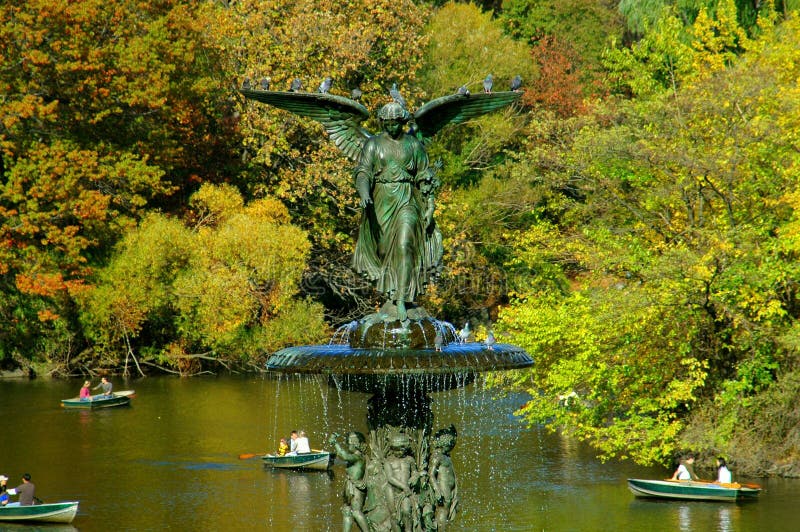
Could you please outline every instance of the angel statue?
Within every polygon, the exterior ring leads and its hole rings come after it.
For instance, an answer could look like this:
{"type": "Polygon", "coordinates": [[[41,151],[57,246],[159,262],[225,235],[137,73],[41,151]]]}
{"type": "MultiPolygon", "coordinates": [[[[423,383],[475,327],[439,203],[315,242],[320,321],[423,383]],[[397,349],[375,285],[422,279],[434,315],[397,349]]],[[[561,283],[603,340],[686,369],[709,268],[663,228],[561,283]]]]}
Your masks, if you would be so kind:
{"type": "Polygon", "coordinates": [[[382,133],[373,135],[359,125],[371,115],[365,106],[352,99],[328,93],[286,92],[240,89],[244,96],[320,122],[336,146],[356,164],[353,176],[363,214],[352,263],[354,271],[367,277],[388,300],[382,311],[390,318],[406,323],[415,300],[440,270],[443,252],[441,233],[434,222],[435,192],[440,183],[436,176],[436,166],[429,163],[425,142],[446,125],[460,123],[510,104],[520,96],[520,92],[497,92],[478,94],[454,94],[432,100],[411,114],[398,102],[387,103],[377,112],[382,133]]]}

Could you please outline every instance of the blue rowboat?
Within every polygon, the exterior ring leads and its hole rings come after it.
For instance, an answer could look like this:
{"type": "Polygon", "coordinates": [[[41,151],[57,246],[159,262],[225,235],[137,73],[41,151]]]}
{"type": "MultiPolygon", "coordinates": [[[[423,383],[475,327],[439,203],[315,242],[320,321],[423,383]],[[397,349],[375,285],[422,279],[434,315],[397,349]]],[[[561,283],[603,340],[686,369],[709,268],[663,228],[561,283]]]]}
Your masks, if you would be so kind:
{"type": "Polygon", "coordinates": [[[270,465],[274,468],[316,470],[327,470],[332,464],[334,457],[330,452],[314,450],[310,453],[306,453],[280,456],[269,454],[262,456],[264,463],[270,465]]]}
{"type": "Polygon", "coordinates": [[[59,523],[71,523],[77,513],[79,502],[77,501],[68,502],[48,503],[24,506],[20,506],[18,502],[10,503],[4,506],[0,506],[0,522],[36,522],[59,523]]]}
{"type": "Polygon", "coordinates": [[[725,501],[732,502],[757,498],[761,490],[760,486],[756,484],[722,483],[699,481],[660,480],[628,479],[628,487],[633,494],[638,497],[645,497],[667,499],[708,501],[725,501]]]}
{"type": "Polygon", "coordinates": [[[61,402],[62,407],[74,409],[94,409],[130,405],[130,398],[136,393],[132,390],[125,390],[127,391],[113,392],[111,396],[107,396],[102,394],[93,396],[91,400],[82,400],[78,397],[67,399],[63,399],[61,402]]]}

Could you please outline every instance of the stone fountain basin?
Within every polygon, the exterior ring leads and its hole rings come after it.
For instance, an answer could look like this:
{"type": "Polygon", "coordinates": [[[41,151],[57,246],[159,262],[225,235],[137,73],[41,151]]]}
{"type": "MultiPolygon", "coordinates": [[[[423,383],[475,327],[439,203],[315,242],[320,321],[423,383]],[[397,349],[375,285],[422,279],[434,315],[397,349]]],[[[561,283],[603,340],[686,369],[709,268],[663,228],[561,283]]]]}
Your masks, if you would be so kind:
{"type": "Polygon", "coordinates": [[[491,349],[480,343],[446,344],[440,352],[433,349],[355,348],[345,344],[312,345],[288,347],[277,352],[268,359],[267,370],[285,373],[329,375],[337,387],[343,389],[376,393],[395,388],[415,388],[419,386],[428,391],[438,391],[460,387],[472,382],[476,373],[529,367],[534,362],[523,349],[509,344],[495,344],[491,349]]]}

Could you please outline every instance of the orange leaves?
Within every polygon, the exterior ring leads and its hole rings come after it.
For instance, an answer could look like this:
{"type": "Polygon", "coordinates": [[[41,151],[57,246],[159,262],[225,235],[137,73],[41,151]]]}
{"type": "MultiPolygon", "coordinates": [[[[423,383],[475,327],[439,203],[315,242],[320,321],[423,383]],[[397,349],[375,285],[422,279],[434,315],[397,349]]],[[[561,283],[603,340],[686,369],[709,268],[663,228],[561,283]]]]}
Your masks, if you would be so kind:
{"type": "Polygon", "coordinates": [[[66,289],[69,283],[65,281],[61,273],[32,273],[17,275],[15,280],[17,289],[24,294],[44,296],[51,297],[66,289]]]}
{"type": "Polygon", "coordinates": [[[532,50],[533,59],[539,70],[539,77],[532,81],[529,89],[523,94],[523,102],[529,105],[539,105],[554,112],[561,117],[573,116],[585,112],[584,91],[580,73],[576,65],[579,59],[575,51],[567,44],[552,36],[544,36],[532,50]]]}

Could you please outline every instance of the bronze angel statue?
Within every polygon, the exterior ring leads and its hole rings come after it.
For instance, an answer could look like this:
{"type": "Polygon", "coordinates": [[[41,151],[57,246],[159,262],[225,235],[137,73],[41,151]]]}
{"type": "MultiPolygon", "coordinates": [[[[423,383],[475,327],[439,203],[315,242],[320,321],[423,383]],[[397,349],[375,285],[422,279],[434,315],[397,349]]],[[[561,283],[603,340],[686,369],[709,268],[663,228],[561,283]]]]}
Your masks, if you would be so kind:
{"type": "Polygon", "coordinates": [[[441,234],[434,221],[435,191],[439,184],[436,174],[436,166],[430,164],[424,142],[448,124],[460,123],[510,104],[520,96],[520,92],[497,92],[472,95],[460,93],[437,98],[422,106],[412,114],[402,105],[394,101],[383,106],[377,114],[383,131],[373,135],[359,125],[370,116],[368,109],[355,100],[333,94],[240,89],[244,96],[320,122],[336,146],[356,164],[353,174],[355,187],[360,199],[362,218],[352,263],[354,270],[368,278],[388,299],[386,308],[391,318],[406,322],[409,308],[441,268],[443,251],[441,234]]]}

